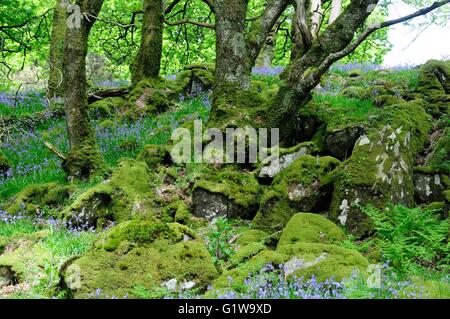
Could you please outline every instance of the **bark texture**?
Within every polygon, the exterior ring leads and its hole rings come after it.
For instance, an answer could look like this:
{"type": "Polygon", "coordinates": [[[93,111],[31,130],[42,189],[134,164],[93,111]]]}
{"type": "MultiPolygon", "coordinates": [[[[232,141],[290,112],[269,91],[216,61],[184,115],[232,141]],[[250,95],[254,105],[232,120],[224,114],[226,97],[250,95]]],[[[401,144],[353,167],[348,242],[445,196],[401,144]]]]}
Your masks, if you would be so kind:
{"type": "Polygon", "coordinates": [[[67,0],[58,0],[55,6],[54,10],[52,28],[50,52],[49,65],[49,78],[47,92],[47,97],[51,99],[63,97],[64,92],[63,75],[64,42],[67,26],[66,22],[67,20],[67,0]]]}
{"type": "Polygon", "coordinates": [[[88,99],[86,87],[86,58],[88,47],[88,39],[90,31],[95,22],[95,17],[99,14],[104,0],[79,0],[75,3],[81,8],[81,20],[78,26],[67,28],[64,55],[64,66],[65,108],[67,124],[67,129],[70,147],[70,152],[63,166],[70,180],[71,179],[80,179],[84,180],[89,179],[102,171],[104,164],[98,148],[95,141],[95,134],[90,124],[88,113],[88,99]]]}
{"type": "Polygon", "coordinates": [[[164,16],[164,0],[144,0],[144,16],[142,28],[142,35],[140,48],[135,60],[131,67],[133,86],[145,78],[154,78],[159,76],[163,42],[164,16]]]}

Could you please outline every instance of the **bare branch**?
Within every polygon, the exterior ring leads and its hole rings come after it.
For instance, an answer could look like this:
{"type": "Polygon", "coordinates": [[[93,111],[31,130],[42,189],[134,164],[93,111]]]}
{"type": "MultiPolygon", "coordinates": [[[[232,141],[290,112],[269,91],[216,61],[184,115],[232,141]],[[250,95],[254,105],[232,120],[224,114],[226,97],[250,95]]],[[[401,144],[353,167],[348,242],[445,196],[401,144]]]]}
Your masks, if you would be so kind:
{"type": "Polygon", "coordinates": [[[169,21],[165,20],[165,23],[170,26],[174,26],[178,25],[189,24],[195,25],[201,27],[209,28],[211,29],[215,29],[215,24],[208,23],[204,22],[195,21],[190,19],[181,19],[183,20],[173,21],[169,21]]]}

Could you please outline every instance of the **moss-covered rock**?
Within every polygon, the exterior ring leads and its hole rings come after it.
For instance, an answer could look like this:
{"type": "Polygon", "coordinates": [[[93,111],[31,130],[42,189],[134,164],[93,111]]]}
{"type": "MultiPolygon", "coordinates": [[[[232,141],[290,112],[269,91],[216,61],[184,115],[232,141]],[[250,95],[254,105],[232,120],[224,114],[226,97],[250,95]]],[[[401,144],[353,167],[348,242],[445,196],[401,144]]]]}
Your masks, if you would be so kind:
{"type": "Polygon", "coordinates": [[[437,117],[443,113],[448,114],[450,102],[450,61],[445,61],[431,60],[421,66],[417,84],[416,92],[426,99],[428,103],[426,108],[429,113],[437,117]]]}
{"type": "Polygon", "coordinates": [[[450,62],[448,61],[430,60],[423,65],[422,65],[419,72],[419,76],[416,91],[421,94],[427,97],[431,97],[440,95],[445,94],[450,94],[450,62]]]}
{"type": "Polygon", "coordinates": [[[306,155],[300,157],[284,170],[276,176],[269,191],[264,194],[260,203],[260,208],[254,220],[255,227],[265,229],[269,231],[279,230],[283,228],[295,213],[305,211],[316,213],[326,211],[330,202],[333,186],[331,172],[337,168],[340,164],[338,160],[332,157],[317,157],[306,155]]]}
{"type": "Polygon", "coordinates": [[[310,243],[298,242],[291,245],[283,245],[278,248],[277,252],[288,256],[291,258],[284,264],[285,274],[308,278],[315,276],[318,281],[323,281],[330,278],[339,281],[349,277],[355,273],[365,273],[369,264],[366,258],[356,251],[335,245],[315,243],[310,243]]]}
{"type": "Polygon", "coordinates": [[[115,114],[120,114],[124,108],[126,100],[120,97],[109,97],[104,99],[103,99],[89,105],[89,114],[91,118],[98,119],[108,118],[113,116],[115,114]]]}
{"type": "Polygon", "coordinates": [[[219,216],[238,217],[250,219],[253,218],[258,208],[260,190],[260,186],[257,180],[253,174],[240,172],[228,169],[223,170],[209,175],[204,179],[199,181],[194,185],[193,190],[194,215],[200,217],[205,217],[210,218],[219,216]]]}
{"type": "Polygon", "coordinates": [[[180,88],[181,93],[187,95],[196,95],[201,93],[212,89],[214,81],[215,69],[215,64],[192,64],[185,67],[183,71],[178,74],[176,79],[176,83],[180,88]]]}
{"type": "Polygon", "coordinates": [[[357,125],[351,125],[341,129],[331,130],[326,130],[324,138],[324,145],[326,152],[339,159],[343,160],[351,156],[354,146],[359,137],[364,134],[365,128],[361,126],[357,125]]]}
{"type": "Polygon", "coordinates": [[[356,251],[344,248],[339,246],[326,244],[298,242],[290,245],[284,245],[275,251],[267,250],[263,250],[246,262],[233,269],[226,271],[212,283],[212,289],[206,293],[205,297],[211,298],[231,290],[239,293],[246,290],[244,283],[247,278],[263,270],[268,265],[272,265],[275,270],[281,265],[287,279],[295,277],[299,277],[310,278],[314,276],[318,281],[324,281],[331,278],[335,280],[342,280],[349,277],[355,273],[365,273],[369,263],[363,256],[356,251]]]}
{"type": "Polygon", "coordinates": [[[187,227],[177,224],[165,224],[148,221],[129,221],[112,228],[107,232],[95,243],[94,248],[82,257],[72,262],[63,272],[63,280],[75,298],[87,298],[99,288],[106,296],[115,296],[120,298],[127,295],[133,298],[141,296],[135,292],[138,287],[144,287],[147,292],[155,298],[159,298],[168,293],[164,286],[165,282],[175,279],[179,282],[188,281],[195,281],[195,288],[202,288],[208,285],[218,274],[203,242],[199,239],[194,239],[195,234],[187,227]]]}
{"type": "Polygon", "coordinates": [[[448,127],[443,130],[443,131],[441,136],[434,141],[431,146],[431,150],[426,159],[425,166],[441,172],[448,175],[450,174],[450,128],[448,127]]]}
{"type": "Polygon", "coordinates": [[[325,217],[316,214],[300,213],[292,217],[284,229],[278,244],[278,248],[284,245],[290,245],[298,242],[313,243],[334,244],[342,242],[345,238],[344,232],[336,225],[325,217]]]}
{"type": "Polygon", "coordinates": [[[411,206],[414,201],[413,168],[415,156],[423,147],[431,127],[431,119],[426,113],[421,100],[416,100],[385,108],[384,118],[380,120],[358,140],[352,155],[339,170],[336,181],[330,215],[334,220],[345,226],[355,234],[364,235],[371,230],[371,223],[367,216],[361,211],[361,206],[371,204],[381,209],[385,208],[388,203],[400,204],[411,206]]]}
{"type": "Polygon", "coordinates": [[[446,185],[445,181],[445,177],[437,172],[425,172],[422,170],[416,170],[414,173],[414,197],[417,203],[421,204],[435,202],[443,201],[443,197],[442,193],[446,190],[448,185],[446,185]]]}
{"type": "Polygon", "coordinates": [[[76,190],[76,186],[64,186],[57,183],[47,183],[49,184],[35,185],[30,185],[8,200],[4,206],[4,209],[9,213],[14,215],[20,212],[22,213],[33,214],[42,213],[47,209],[51,209],[56,210],[64,206],[68,201],[71,195],[76,190]]]}
{"type": "Polygon", "coordinates": [[[162,145],[145,145],[142,151],[138,154],[136,158],[138,161],[142,161],[147,163],[148,167],[151,168],[169,161],[169,155],[168,155],[166,147],[162,145]]]}
{"type": "Polygon", "coordinates": [[[8,160],[0,153],[0,178],[4,178],[7,177],[7,173],[11,166],[8,160]]]}
{"type": "Polygon", "coordinates": [[[260,164],[260,168],[258,170],[258,177],[261,181],[265,182],[269,181],[272,182],[272,179],[281,171],[286,168],[294,161],[300,157],[304,155],[309,155],[317,153],[318,149],[314,142],[305,142],[290,148],[279,148],[279,154],[274,158],[270,156],[260,164]]]}
{"type": "Polygon", "coordinates": [[[113,172],[111,178],[107,181],[90,188],[76,198],[74,202],[63,211],[64,218],[70,220],[73,224],[85,226],[102,226],[107,221],[113,221],[120,222],[128,220],[134,215],[140,215],[151,214],[148,210],[147,202],[152,197],[151,180],[149,173],[147,163],[128,159],[121,162],[113,172]]]}
{"type": "Polygon", "coordinates": [[[68,177],[69,180],[75,180],[88,181],[104,174],[106,170],[106,164],[94,139],[85,141],[82,145],[77,145],[71,148],[69,153],[66,158],[62,163],[62,167],[68,177]]]}

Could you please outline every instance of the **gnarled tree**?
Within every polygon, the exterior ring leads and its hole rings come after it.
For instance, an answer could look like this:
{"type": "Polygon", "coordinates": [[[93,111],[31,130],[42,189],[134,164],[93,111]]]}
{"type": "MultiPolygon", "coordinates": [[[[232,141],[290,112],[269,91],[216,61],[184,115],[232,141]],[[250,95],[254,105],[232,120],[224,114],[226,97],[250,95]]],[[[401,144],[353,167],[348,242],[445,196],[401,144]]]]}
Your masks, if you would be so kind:
{"type": "MultiPolygon", "coordinates": [[[[305,105],[311,99],[311,92],[319,83],[322,75],[326,73],[331,65],[354,51],[368,36],[377,30],[386,27],[426,14],[448,3],[449,0],[438,1],[428,7],[401,18],[373,25],[362,32],[358,38],[354,41],[355,33],[363,27],[366,20],[378,3],[378,0],[352,0],[342,13],[321,33],[316,37],[312,37],[308,25],[300,24],[302,39],[302,54],[292,58],[283,75],[284,83],[268,111],[266,123],[271,127],[280,128],[281,139],[287,143],[291,140],[295,140],[296,117],[298,109],[305,105]]],[[[298,15],[300,19],[307,20],[302,15],[305,10],[299,7],[298,3],[303,1],[297,0],[297,11],[302,10],[298,15]]]]}
{"type": "Polygon", "coordinates": [[[75,5],[69,6],[69,22],[70,26],[67,29],[64,49],[63,72],[64,91],[65,101],[65,109],[70,150],[63,166],[69,179],[78,179],[87,180],[102,172],[104,168],[104,162],[100,154],[95,138],[95,133],[90,124],[88,113],[88,104],[86,76],[86,57],[88,49],[88,40],[91,29],[94,24],[103,4],[103,0],[77,0],[75,5]]]}

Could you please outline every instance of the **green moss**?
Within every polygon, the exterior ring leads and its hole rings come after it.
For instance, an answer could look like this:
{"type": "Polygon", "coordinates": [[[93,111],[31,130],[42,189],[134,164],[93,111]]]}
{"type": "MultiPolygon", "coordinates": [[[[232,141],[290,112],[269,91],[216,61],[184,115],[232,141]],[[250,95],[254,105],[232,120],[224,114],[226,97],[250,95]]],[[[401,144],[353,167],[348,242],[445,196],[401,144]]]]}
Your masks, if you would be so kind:
{"type": "Polygon", "coordinates": [[[213,107],[210,119],[208,123],[209,127],[217,128],[224,131],[227,128],[240,128],[253,127],[251,128],[267,127],[264,123],[264,116],[268,106],[267,101],[262,95],[257,92],[250,90],[242,90],[233,85],[222,85],[220,92],[215,91],[213,97],[213,107]]]}
{"type": "Polygon", "coordinates": [[[71,180],[75,179],[80,180],[91,180],[104,174],[106,170],[106,164],[94,139],[92,139],[84,142],[83,144],[72,147],[64,162],[63,160],[62,166],[68,177],[71,180]]]}
{"type": "Polygon", "coordinates": [[[138,161],[142,161],[147,163],[148,167],[154,167],[164,162],[166,155],[166,147],[161,145],[145,145],[143,150],[138,154],[136,158],[138,161]]]}
{"type": "Polygon", "coordinates": [[[119,97],[109,97],[102,100],[100,100],[90,105],[89,106],[89,113],[90,117],[96,119],[107,118],[111,117],[115,114],[120,113],[124,108],[126,102],[123,98],[119,97]]]}
{"type": "Polygon", "coordinates": [[[447,62],[435,60],[431,60],[420,67],[418,80],[417,87],[416,91],[424,96],[429,97],[445,94],[450,94],[450,64],[447,60],[447,62]],[[444,75],[445,81],[444,83],[441,83],[436,75],[439,73],[444,75]]]}
{"type": "Polygon", "coordinates": [[[277,249],[277,252],[292,257],[291,262],[293,262],[291,272],[298,277],[302,277],[309,278],[313,276],[319,281],[323,281],[330,278],[339,281],[349,277],[356,272],[360,272],[365,273],[369,264],[366,258],[356,251],[334,245],[315,243],[308,243],[298,242],[291,245],[283,245],[277,249]]]}
{"type": "Polygon", "coordinates": [[[222,194],[227,198],[235,203],[245,209],[257,204],[260,190],[260,186],[254,175],[250,173],[243,173],[229,169],[224,169],[226,170],[219,171],[215,174],[208,175],[205,179],[198,181],[194,186],[193,191],[200,188],[211,193],[222,194]]]}
{"type": "Polygon", "coordinates": [[[431,119],[426,113],[421,100],[410,101],[385,108],[383,118],[376,121],[371,129],[357,141],[352,155],[339,170],[337,174],[330,215],[334,221],[338,221],[357,235],[367,234],[372,228],[371,222],[359,207],[370,204],[383,209],[390,203],[412,206],[414,202],[414,194],[412,172],[416,154],[422,149],[431,128],[431,119]]]}
{"type": "Polygon", "coordinates": [[[437,169],[443,173],[450,174],[450,129],[446,128],[443,134],[437,142],[432,154],[427,162],[427,166],[433,168],[437,169]]]}
{"type": "Polygon", "coordinates": [[[150,292],[160,291],[163,283],[172,279],[176,279],[180,282],[193,280],[196,288],[202,288],[206,286],[217,276],[217,272],[203,242],[198,239],[184,241],[183,234],[192,235],[192,231],[183,225],[154,223],[146,221],[131,221],[117,226],[109,231],[96,243],[94,248],[84,256],[72,263],[64,272],[65,282],[71,282],[70,278],[72,273],[79,270],[81,277],[81,285],[77,287],[71,287],[75,298],[88,298],[90,293],[95,293],[96,289],[101,289],[103,294],[120,298],[128,294],[131,298],[136,297],[134,289],[137,285],[143,286],[150,292]]]}
{"type": "Polygon", "coordinates": [[[192,64],[185,67],[183,71],[178,74],[175,82],[178,87],[180,92],[184,94],[199,93],[195,91],[199,89],[203,91],[207,90],[212,89],[214,81],[215,66],[211,64],[199,64],[192,64]],[[200,83],[201,87],[202,88],[194,87],[200,83]]]}
{"type": "Polygon", "coordinates": [[[278,244],[279,249],[282,245],[289,245],[297,242],[314,243],[320,243],[333,244],[341,242],[345,239],[345,235],[343,231],[331,221],[319,215],[315,214],[301,213],[302,214],[297,214],[292,217],[284,229],[278,244]]]}
{"type": "Polygon", "coordinates": [[[443,192],[443,196],[444,196],[446,202],[449,203],[450,203],[450,190],[447,190],[443,192]]]}
{"type": "Polygon", "coordinates": [[[190,218],[192,215],[189,210],[187,205],[184,202],[180,201],[177,206],[176,212],[175,213],[175,217],[174,219],[176,223],[185,224],[187,224],[188,223],[190,218]]]}
{"type": "Polygon", "coordinates": [[[256,255],[260,252],[266,249],[265,245],[259,242],[253,242],[243,246],[240,246],[232,257],[231,260],[231,264],[233,265],[237,265],[251,258],[256,255]]]}
{"type": "Polygon", "coordinates": [[[236,240],[236,244],[240,246],[244,246],[253,243],[264,243],[268,240],[270,236],[268,233],[261,230],[254,229],[250,229],[246,231],[236,240]]]}
{"type": "Polygon", "coordinates": [[[111,120],[108,119],[103,121],[99,124],[100,128],[105,129],[109,129],[114,127],[116,123],[111,120]]]}
{"type": "Polygon", "coordinates": [[[155,197],[150,184],[152,180],[149,174],[147,163],[130,159],[126,159],[119,163],[113,172],[111,177],[107,182],[99,184],[89,189],[78,197],[69,207],[64,210],[63,215],[66,218],[78,223],[86,223],[93,226],[103,226],[98,224],[98,221],[111,220],[118,222],[129,220],[132,216],[137,215],[141,216],[152,215],[151,210],[151,200],[155,197]]]}
{"type": "Polygon", "coordinates": [[[216,279],[212,284],[213,289],[204,294],[206,298],[214,298],[219,292],[223,292],[229,290],[233,290],[237,292],[242,292],[244,288],[244,281],[252,274],[260,271],[265,266],[269,264],[275,265],[281,265],[288,257],[278,252],[267,250],[262,251],[245,263],[231,270],[224,271],[221,276],[216,279]]]}
{"type": "Polygon", "coordinates": [[[35,214],[47,208],[55,209],[60,208],[65,205],[76,188],[75,186],[65,186],[55,183],[47,183],[49,184],[35,185],[30,185],[14,196],[4,205],[4,209],[11,214],[15,214],[20,212],[24,213],[35,214]]]}
{"type": "Polygon", "coordinates": [[[339,166],[340,162],[336,159],[332,157],[317,157],[306,155],[299,158],[275,177],[270,190],[265,193],[262,198],[260,204],[260,209],[254,220],[255,227],[266,229],[270,231],[282,229],[294,214],[300,211],[309,211],[318,212],[327,210],[327,200],[331,196],[332,184],[332,177],[331,172],[339,166]]]}

